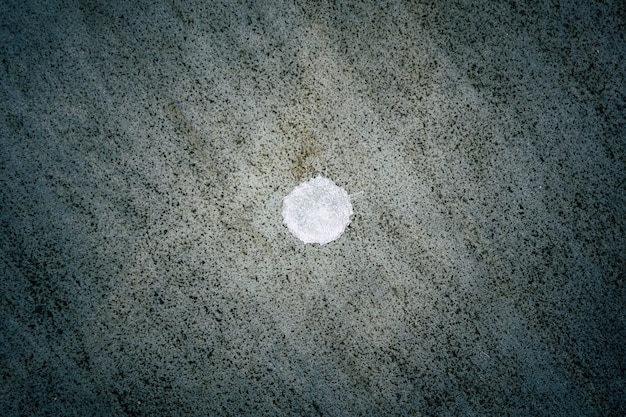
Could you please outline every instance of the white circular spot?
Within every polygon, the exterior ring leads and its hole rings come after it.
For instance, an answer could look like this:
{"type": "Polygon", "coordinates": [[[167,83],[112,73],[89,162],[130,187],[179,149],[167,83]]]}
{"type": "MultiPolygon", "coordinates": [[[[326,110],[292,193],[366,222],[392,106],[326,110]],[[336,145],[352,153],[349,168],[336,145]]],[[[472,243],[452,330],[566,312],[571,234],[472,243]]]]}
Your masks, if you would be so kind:
{"type": "Polygon", "coordinates": [[[354,212],[347,192],[342,188],[337,186],[332,180],[319,176],[297,186],[283,200],[282,216],[285,224],[293,235],[305,243],[318,243],[322,245],[337,239],[341,236],[350,222],[350,217],[354,212]]]}

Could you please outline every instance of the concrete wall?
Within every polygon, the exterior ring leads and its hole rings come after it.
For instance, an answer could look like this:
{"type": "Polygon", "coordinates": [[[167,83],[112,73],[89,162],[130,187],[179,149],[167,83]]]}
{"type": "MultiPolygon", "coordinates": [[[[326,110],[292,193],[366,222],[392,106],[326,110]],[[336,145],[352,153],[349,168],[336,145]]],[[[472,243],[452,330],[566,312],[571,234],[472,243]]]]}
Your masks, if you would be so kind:
{"type": "Polygon", "coordinates": [[[625,165],[626,21],[623,3],[500,1],[281,2],[145,1],[1,1],[0,6],[0,402],[1,415],[324,416],[372,415],[581,416],[626,415],[626,169],[625,165]],[[301,244],[281,222],[282,199],[299,183],[321,173],[352,194],[355,216],[342,238],[325,246],[301,244]]]}

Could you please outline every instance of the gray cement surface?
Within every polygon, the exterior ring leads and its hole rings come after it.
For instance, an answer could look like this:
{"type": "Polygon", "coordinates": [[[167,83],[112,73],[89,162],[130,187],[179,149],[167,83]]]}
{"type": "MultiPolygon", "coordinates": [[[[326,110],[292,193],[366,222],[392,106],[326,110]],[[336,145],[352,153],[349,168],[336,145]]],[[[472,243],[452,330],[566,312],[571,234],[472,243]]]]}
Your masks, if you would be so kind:
{"type": "Polygon", "coordinates": [[[0,0],[0,415],[5,416],[385,416],[626,416],[626,12],[621,1],[273,1],[243,2],[194,0],[110,1],[0,0]],[[281,222],[282,199],[298,184],[321,173],[354,195],[354,219],[341,238],[324,246],[301,244],[281,222]]]}

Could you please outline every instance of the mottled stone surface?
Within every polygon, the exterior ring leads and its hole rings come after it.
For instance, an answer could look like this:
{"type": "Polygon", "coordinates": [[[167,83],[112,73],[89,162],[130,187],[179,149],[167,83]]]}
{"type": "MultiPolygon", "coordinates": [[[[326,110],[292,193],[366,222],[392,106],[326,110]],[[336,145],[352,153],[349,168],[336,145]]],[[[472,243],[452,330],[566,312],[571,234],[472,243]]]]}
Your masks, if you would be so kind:
{"type": "Polygon", "coordinates": [[[626,17],[623,2],[475,1],[306,2],[88,1],[1,0],[0,9],[0,415],[290,416],[405,415],[617,416],[626,414],[626,122],[626,17]],[[324,246],[303,244],[282,225],[281,200],[299,183],[323,174],[354,195],[354,219],[341,238],[324,246]]]}

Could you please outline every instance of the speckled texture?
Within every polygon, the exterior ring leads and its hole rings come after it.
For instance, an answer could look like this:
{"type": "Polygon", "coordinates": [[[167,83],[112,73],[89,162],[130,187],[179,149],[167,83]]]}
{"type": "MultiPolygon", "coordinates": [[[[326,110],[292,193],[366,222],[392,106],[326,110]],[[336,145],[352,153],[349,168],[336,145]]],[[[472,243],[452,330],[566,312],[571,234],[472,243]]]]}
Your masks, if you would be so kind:
{"type": "Polygon", "coordinates": [[[165,415],[169,416],[324,415],[626,416],[626,130],[626,17],[622,2],[475,1],[347,2],[342,1],[218,3],[205,1],[81,2],[2,0],[0,4],[0,405],[2,416],[165,415]],[[293,187],[320,173],[353,194],[355,217],[342,237],[326,245],[301,245],[281,222],[281,202],[293,187]]]}

